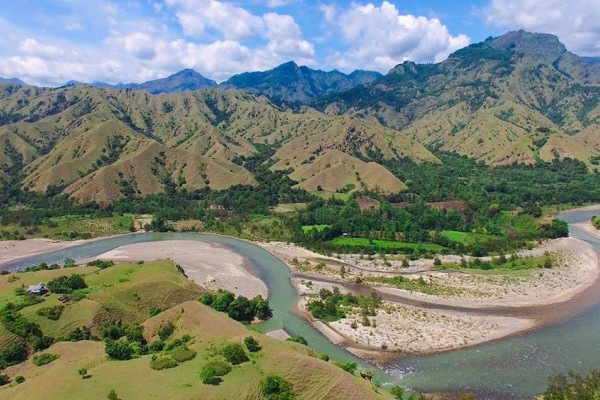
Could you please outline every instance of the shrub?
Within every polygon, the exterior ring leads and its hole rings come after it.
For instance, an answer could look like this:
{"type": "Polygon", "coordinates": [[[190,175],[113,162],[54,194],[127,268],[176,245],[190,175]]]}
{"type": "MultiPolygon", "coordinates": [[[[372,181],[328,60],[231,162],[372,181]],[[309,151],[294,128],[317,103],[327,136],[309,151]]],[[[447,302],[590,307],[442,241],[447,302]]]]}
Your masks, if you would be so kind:
{"type": "Polygon", "coordinates": [[[24,382],[25,380],[25,378],[21,375],[19,375],[15,377],[15,382],[18,384],[20,384],[24,382]]]}
{"type": "Polygon", "coordinates": [[[81,326],[83,327],[78,327],[76,328],[71,332],[67,338],[67,340],[72,341],[90,340],[94,338],[93,337],[89,328],[85,326],[81,326]]]}
{"type": "Polygon", "coordinates": [[[132,358],[133,354],[133,350],[127,342],[119,340],[114,340],[108,339],[105,343],[105,351],[109,358],[116,360],[127,360],[132,358]]]}
{"type": "Polygon", "coordinates": [[[10,383],[10,377],[4,374],[1,374],[0,372],[0,386],[3,386],[9,383],[10,383]]]}
{"type": "Polygon", "coordinates": [[[157,308],[153,307],[149,309],[148,313],[150,317],[153,317],[161,313],[163,311],[159,308],[157,308]]]}
{"type": "Polygon", "coordinates": [[[324,361],[329,361],[330,357],[327,354],[323,353],[321,354],[319,354],[318,358],[324,361]]]}
{"type": "Polygon", "coordinates": [[[293,336],[295,337],[287,338],[286,341],[288,341],[298,343],[305,345],[309,345],[308,344],[305,338],[301,336],[293,336]]]}
{"type": "Polygon", "coordinates": [[[267,399],[272,400],[291,400],[295,399],[293,392],[293,387],[291,383],[283,377],[276,375],[268,375],[261,383],[261,392],[267,399]]]}
{"type": "Polygon", "coordinates": [[[78,289],[83,289],[87,287],[87,286],[82,276],[77,274],[73,274],[70,276],[61,276],[48,282],[47,286],[49,290],[55,293],[65,294],[69,294],[78,289]]]}
{"type": "Polygon", "coordinates": [[[341,368],[347,372],[351,373],[349,374],[354,374],[357,368],[357,365],[358,364],[349,362],[350,363],[333,362],[333,364],[341,368]]]}
{"type": "Polygon", "coordinates": [[[185,346],[180,346],[176,348],[170,353],[170,354],[173,359],[180,363],[182,363],[191,360],[196,357],[196,353],[195,351],[190,349],[185,346]]]}
{"type": "Polygon", "coordinates": [[[240,344],[231,344],[223,347],[223,354],[227,361],[234,365],[238,365],[249,360],[246,354],[240,344]]]}
{"type": "Polygon", "coordinates": [[[205,365],[207,366],[204,366],[199,375],[200,379],[201,379],[202,383],[212,385],[217,385],[221,382],[221,378],[217,377],[215,369],[211,366],[209,365],[205,365]]]}
{"type": "Polygon", "coordinates": [[[151,359],[150,363],[150,367],[155,370],[169,369],[178,366],[178,363],[172,358],[167,356],[165,357],[159,357],[153,356],[151,359]]]}
{"type": "Polygon", "coordinates": [[[170,337],[175,330],[175,326],[170,320],[167,324],[159,329],[158,334],[160,340],[164,341],[170,337]]]}
{"type": "Polygon", "coordinates": [[[207,366],[211,366],[215,370],[216,376],[222,377],[223,376],[227,375],[232,369],[231,365],[224,361],[219,360],[215,360],[208,363],[207,366]]]}
{"type": "Polygon", "coordinates": [[[59,319],[64,309],[64,306],[60,305],[56,305],[54,306],[41,308],[37,310],[36,314],[40,316],[44,316],[49,319],[55,321],[59,319]]]}
{"type": "Polygon", "coordinates": [[[223,290],[219,290],[214,300],[211,305],[212,308],[218,311],[223,312],[227,312],[231,303],[235,300],[235,295],[231,292],[223,290]]]}
{"type": "Polygon", "coordinates": [[[158,352],[162,351],[165,346],[165,344],[164,342],[160,340],[157,340],[149,344],[148,349],[151,352],[158,352]]]}
{"type": "Polygon", "coordinates": [[[244,321],[248,322],[254,319],[255,312],[253,304],[250,300],[243,296],[239,296],[230,303],[227,310],[229,317],[237,321],[244,321]]]}
{"type": "Polygon", "coordinates": [[[403,394],[404,394],[404,390],[401,386],[395,385],[390,389],[390,393],[393,395],[396,400],[402,400],[403,394]]]}
{"type": "Polygon", "coordinates": [[[38,366],[42,366],[50,363],[55,360],[59,358],[59,355],[50,353],[43,353],[34,356],[32,361],[34,365],[38,366]]]}
{"type": "Polygon", "coordinates": [[[249,352],[257,352],[261,350],[261,347],[258,342],[251,336],[249,336],[244,339],[244,343],[249,352]]]}
{"type": "Polygon", "coordinates": [[[94,260],[87,263],[87,266],[100,268],[101,269],[105,269],[114,266],[114,262],[111,260],[103,260],[97,259],[99,260],[94,260]]]}
{"type": "Polygon", "coordinates": [[[206,306],[211,306],[215,299],[215,297],[212,293],[208,292],[205,292],[200,295],[199,301],[203,304],[208,305],[206,306]]]}

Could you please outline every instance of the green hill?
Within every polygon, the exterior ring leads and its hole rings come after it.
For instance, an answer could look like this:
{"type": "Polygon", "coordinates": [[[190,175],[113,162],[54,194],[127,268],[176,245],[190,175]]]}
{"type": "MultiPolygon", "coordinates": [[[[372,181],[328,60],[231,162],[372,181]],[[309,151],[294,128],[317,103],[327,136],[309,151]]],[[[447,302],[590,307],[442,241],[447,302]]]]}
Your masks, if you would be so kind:
{"type": "MultiPolygon", "coordinates": [[[[383,399],[392,397],[383,391],[376,393],[370,383],[348,373],[336,366],[320,359],[308,347],[295,343],[283,342],[258,333],[197,301],[201,289],[184,277],[170,260],[142,264],[120,264],[102,270],[92,267],[20,273],[0,277],[0,300],[3,306],[10,300],[15,300],[14,289],[22,284],[35,283],[74,273],[82,275],[87,285],[86,298],[64,304],[64,309],[56,322],[38,314],[39,309],[57,304],[57,294],[43,296],[44,302],[23,308],[20,312],[28,321],[38,323],[44,334],[56,337],[65,336],[76,327],[87,326],[94,335],[100,335],[101,326],[117,321],[122,324],[141,323],[143,335],[149,344],[166,335],[164,350],[122,361],[112,360],[106,356],[104,343],[100,341],[59,341],[43,352],[58,355],[57,359],[43,366],[34,364],[35,354],[24,362],[7,368],[1,372],[12,378],[13,382],[0,387],[0,397],[7,399],[39,398],[58,399],[106,398],[112,389],[123,399],[159,398],[180,399],[198,398],[209,399],[261,399],[261,381],[271,374],[282,376],[291,383],[297,399],[383,399]],[[248,361],[232,367],[232,371],[222,378],[219,384],[203,384],[198,374],[206,364],[217,361],[224,363],[223,348],[230,343],[242,343],[247,336],[254,336],[262,349],[254,353],[247,353],[248,361]],[[151,367],[156,359],[172,358],[180,361],[170,368],[158,370],[151,367]],[[20,375],[26,380],[19,385],[13,380],[20,375]],[[173,325],[172,333],[164,334],[164,328],[173,325]],[[158,315],[151,317],[150,310],[158,310],[158,315]],[[79,371],[85,368],[85,380],[79,371]]],[[[0,349],[4,349],[16,340],[14,336],[4,334],[0,328],[0,349]]]]}

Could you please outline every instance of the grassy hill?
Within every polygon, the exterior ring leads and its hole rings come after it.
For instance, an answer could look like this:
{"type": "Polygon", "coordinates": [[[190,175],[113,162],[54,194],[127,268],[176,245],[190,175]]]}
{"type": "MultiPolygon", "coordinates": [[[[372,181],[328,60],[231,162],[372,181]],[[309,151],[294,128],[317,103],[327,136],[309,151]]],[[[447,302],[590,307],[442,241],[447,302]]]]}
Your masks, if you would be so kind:
{"type": "MultiPolygon", "coordinates": [[[[195,300],[201,289],[186,279],[169,260],[141,264],[119,264],[103,270],[93,267],[54,270],[13,274],[0,277],[0,301],[2,305],[15,300],[14,289],[22,284],[44,281],[71,273],[81,274],[88,286],[86,298],[66,305],[58,320],[52,321],[37,314],[38,309],[57,304],[55,293],[44,297],[44,302],[26,307],[21,312],[29,321],[38,323],[45,334],[59,337],[82,325],[88,326],[94,334],[99,335],[99,328],[110,321],[120,321],[124,324],[142,323],[144,336],[149,344],[157,339],[166,325],[173,324],[174,330],[164,341],[168,344],[183,340],[189,356],[173,368],[158,370],[151,368],[153,357],[170,357],[174,350],[165,350],[124,361],[110,360],[105,353],[105,344],[99,341],[58,342],[42,352],[58,355],[57,359],[44,366],[35,365],[32,357],[23,363],[6,368],[3,372],[14,379],[18,374],[26,379],[21,384],[13,383],[0,387],[0,396],[5,399],[39,398],[56,399],[105,398],[113,389],[121,399],[159,398],[182,399],[196,398],[211,399],[261,399],[260,382],[269,374],[279,375],[291,382],[297,399],[384,399],[392,397],[382,390],[380,394],[367,382],[316,356],[308,347],[295,343],[279,341],[250,330],[245,326],[195,300]],[[251,335],[258,341],[262,349],[254,353],[247,353],[249,360],[236,366],[216,385],[203,384],[198,374],[207,363],[215,361],[226,362],[222,352],[225,345],[243,342],[244,338],[251,335]],[[150,307],[165,310],[153,317],[148,314],[150,307]],[[88,371],[84,380],[78,371],[83,368],[88,371]]],[[[0,349],[15,341],[15,337],[2,331],[0,325],[0,349]]]]}
{"type": "Polygon", "coordinates": [[[349,114],[381,122],[422,144],[435,146],[444,151],[451,151],[477,159],[491,165],[503,165],[518,162],[530,164],[543,160],[568,157],[580,159],[592,167],[593,157],[598,156],[598,146],[587,146],[586,140],[600,132],[600,68],[569,52],[555,36],[516,31],[458,50],[441,63],[421,65],[409,62],[398,65],[383,77],[369,84],[320,98],[311,104],[331,115],[349,114]]]}
{"type": "MultiPolygon", "coordinates": [[[[177,189],[192,190],[207,187],[217,190],[236,185],[256,185],[251,172],[231,161],[258,153],[257,144],[270,146],[277,153],[267,162],[277,164],[276,169],[297,168],[300,161],[312,162],[311,155],[323,155],[336,149],[355,159],[352,163],[369,162],[376,153],[388,158],[406,157],[419,162],[425,161],[440,162],[426,148],[412,140],[380,125],[347,117],[332,117],[310,109],[295,111],[278,107],[264,97],[237,91],[206,90],[155,96],[139,91],[98,88],[82,85],[54,89],[0,85],[0,173],[6,178],[22,177],[23,187],[42,192],[50,186],[59,187],[80,201],[93,200],[103,204],[127,196],[140,196],[177,189]],[[290,155],[298,150],[300,143],[310,144],[298,154],[290,155]]],[[[394,192],[404,187],[396,179],[386,178],[379,184],[383,192],[394,192]]],[[[355,181],[354,176],[337,180],[334,190],[338,190],[355,181]]],[[[369,187],[375,187],[376,178],[368,175],[361,177],[369,187]]],[[[299,182],[310,177],[298,172],[295,176],[299,182]]],[[[382,173],[390,174],[381,166],[382,173]]]]}

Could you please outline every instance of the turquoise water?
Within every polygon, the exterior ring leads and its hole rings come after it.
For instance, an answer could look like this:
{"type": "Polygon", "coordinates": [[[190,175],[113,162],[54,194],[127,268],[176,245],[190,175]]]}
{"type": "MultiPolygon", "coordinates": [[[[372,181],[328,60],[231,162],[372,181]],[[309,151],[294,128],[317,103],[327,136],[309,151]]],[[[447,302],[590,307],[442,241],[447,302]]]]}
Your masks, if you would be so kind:
{"type": "MultiPolygon", "coordinates": [[[[524,335],[509,338],[467,349],[429,356],[406,357],[389,364],[386,369],[392,375],[401,377],[401,384],[423,391],[475,391],[480,399],[530,399],[544,391],[548,375],[566,372],[570,370],[583,371],[600,367],[600,304],[597,303],[587,310],[567,312],[562,321],[524,335]]],[[[560,217],[570,223],[575,222],[587,221],[598,212],[574,212],[561,214],[560,217]]],[[[570,226],[571,235],[591,243],[600,250],[600,242],[580,230],[570,226]]]]}
{"type": "Polygon", "coordinates": [[[332,360],[343,362],[356,362],[361,368],[372,369],[375,373],[375,378],[380,382],[386,382],[394,379],[341,348],[331,343],[302,318],[293,312],[297,298],[295,290],[291,284],[291,272],[282,261],[263,249],[250,243],[231,238],[214,235],[191,233],[143,233],[103,239],[86,244],[10,262],[2,265],[2,269],[17,270],[44,262],[49,263],[62,263],[66,258],[81,259],[93,257],[118,247],[129,244],[153,241],[176,240],[195,240],[222,244],[241,254],[250,261],[257,275],[265,282],[269,289],[269,302],[273,310],[273,318],[253,328],[263,332],[284,328],[291,336],[303,336],[317,353],[327,353],[332,360]]]}
{"type": "MultiPolygon", "coordinates": [[[[513,337],[467,349],[429,356],[404,357],[386,366],[385,372],[376,369],[376,377],[381,382],[399,380],[404,385],[423,391],[474,391],[483,399],[530,399],[544,390],[548,374],[577,370],[586,370],[600,366],[600,304],[596,303],[585,311],[577,310],[572,313],[567,309],[565,317],[562,321],[521,336],[513,337]]],[[[363,368],[374,368],[346,351],[332,344],[322,335],[292,311],[295,306],[296,295],[290,281],[291,273],[284,263],[260,247],[236,239],[204,234],[147,233],[115,237],[4,264],[1,269],[19,269],[42,262],[62,262],[66,258],[80,259],[95,256],[122,245],[143,242],[181,239],[207,241],[225,245],[238,252],[251,261],[257,273],[269,288],[269,300],[274,312],[273,318],[257,328],[262,331],[283,328],[291,334],[305,337],[316,352],[328,354],[334,360],[346,362],[356,362],[363,368]]],[[[561,218],[571,223],[589,220],[596,212],[574,212],[562,214],[561,218]]],[[[600,250],[600,242],[576,228],[569,227],[573,236],[590,242],[600,250]]]]}

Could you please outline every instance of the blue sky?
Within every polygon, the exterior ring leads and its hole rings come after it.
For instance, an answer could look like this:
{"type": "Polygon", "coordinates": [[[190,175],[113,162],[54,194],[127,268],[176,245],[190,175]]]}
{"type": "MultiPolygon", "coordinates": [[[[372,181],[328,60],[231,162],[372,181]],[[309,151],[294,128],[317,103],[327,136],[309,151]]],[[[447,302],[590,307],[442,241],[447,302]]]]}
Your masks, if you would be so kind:
{"type": "Polygon", "coordinates": [[[331,0],[306,1],[296,0],[32,0],[0,0],[0,77],[19,77],[30,84],[59,85],[71,79],[87,82],[138,82],[163,77],[185,68],[191,68],[219,82],[239,72],[269,69],[292,59],[299,64],[326,70],[337,69],[347,72],[357,69],[377,70],[384,73],[397,64],[407,60],[419,62],[440,62],[460,47],[515,29],[553,33],[572,51],[581,55],[600,56],[600,0],[516,0],[433,1],[413,0],[359,0],[353,1],[331,0]]]}

